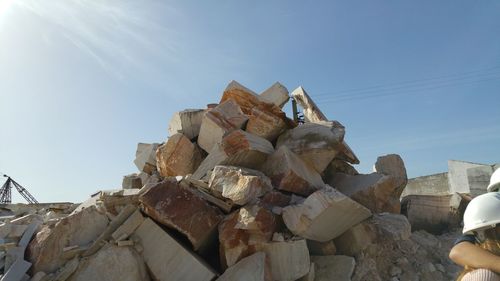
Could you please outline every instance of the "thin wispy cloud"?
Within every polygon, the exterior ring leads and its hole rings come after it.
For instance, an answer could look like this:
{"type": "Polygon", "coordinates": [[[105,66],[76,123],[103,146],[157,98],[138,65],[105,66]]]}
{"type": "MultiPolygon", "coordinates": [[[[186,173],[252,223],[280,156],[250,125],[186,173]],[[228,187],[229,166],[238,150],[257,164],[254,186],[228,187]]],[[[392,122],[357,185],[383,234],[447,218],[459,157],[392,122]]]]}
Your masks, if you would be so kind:
{"type": "MultiPolygon", "coordinates": [[[[56,0],[52,1],[16,0],[14,6],[30,11],[55,27],[57,35],[62,35],[78,49],[92,59],[108,72],[122,78],[128,69],[147,71],[150,61],[175,61],[180,47],[177,43],[177,34],[174,29],[167,28],[165,22],[162,22],[160,17],[155,17],[155,10],[161,10],[163,18],[178,18],[183,15],[163,2],[156,3],[157,7],[152,8],[150,4],[147,9],[140,1],[116,0],[93,1],[87,0],[56,0]]],[[[45,40],[50,42],[50,37],[45,40]]]]}

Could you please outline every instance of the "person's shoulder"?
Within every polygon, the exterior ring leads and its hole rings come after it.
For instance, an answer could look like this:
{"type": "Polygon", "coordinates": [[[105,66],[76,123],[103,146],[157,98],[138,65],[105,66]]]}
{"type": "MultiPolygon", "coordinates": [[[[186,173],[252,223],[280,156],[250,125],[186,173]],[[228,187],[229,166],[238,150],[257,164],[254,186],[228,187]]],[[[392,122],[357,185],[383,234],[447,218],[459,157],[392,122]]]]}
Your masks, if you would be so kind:
{"type": "Polygon", "coordinates": [[[456,240],[454,244],[456,245],[462,242],[467,242],[475,244],[476,242],[476,238],[475,236],[471,234],[466,234],[468,235],[462,235],[456,240]]]}

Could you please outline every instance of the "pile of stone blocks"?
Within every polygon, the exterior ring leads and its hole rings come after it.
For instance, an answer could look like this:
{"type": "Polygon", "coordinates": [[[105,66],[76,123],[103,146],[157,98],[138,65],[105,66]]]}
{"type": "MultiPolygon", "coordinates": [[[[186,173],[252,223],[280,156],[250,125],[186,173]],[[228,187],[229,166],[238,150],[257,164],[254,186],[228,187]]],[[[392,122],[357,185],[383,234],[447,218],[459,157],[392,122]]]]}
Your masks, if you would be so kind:
{"type": "MultiPolygon", "coordinates": [[[[233,80],[225,89],[219,102],[204,109],[190,109],[176,112],[170,123],[168,139],[164,143],[138,144],[135,162],[139,172],[124,177],[121,190],[102,191],[94,194],[68,215],[37,226],[37,232],[27,247],[26,260],[32,264],[27,272],[33,280],[250,280],[369,280],[357,264],[366,260],[375,244],[410,240],[409,223],[400,213],[401,207],[399,199],[407,181],[406,171],[402,158],[394,154],[378,157],[372,174],[361,174],[352,166],[360,162],[345,140],[345,127],[338,121],[328,120],[301,86],[290,95],[303,110],[305,123],[299,124],[286,116],[282,109],[290,98],[288,90],[278,82],[259,95],[233,80]]],[[[380,278],[387,278],[386,267],[376,269],[380,278]]],[[[10,280],[28,280],[24,276],[10,280]]]]}

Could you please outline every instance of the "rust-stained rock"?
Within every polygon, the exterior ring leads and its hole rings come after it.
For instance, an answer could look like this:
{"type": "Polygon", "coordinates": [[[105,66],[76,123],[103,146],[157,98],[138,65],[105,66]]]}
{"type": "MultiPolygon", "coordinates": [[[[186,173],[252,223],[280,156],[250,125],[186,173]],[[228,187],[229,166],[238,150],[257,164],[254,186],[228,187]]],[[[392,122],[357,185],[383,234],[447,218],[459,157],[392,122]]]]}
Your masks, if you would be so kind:
{"type": "Polygon", "coordinates": [[[276,226],[276,219],[274,214],[265,208],[254,205],[250,205],[232,213],[226,217],[219,227],[220,255],[222,267],[225,268],[233,265],[243,258],[248,256],[258,251],[258,247],[263,243],[270,241],[275,230],[276,226]]]}
{"type": "Polygon", "coordinates": [[[173,134],[181,133],[191,140],[195,138],[199,135],[202,119],[206,111],[202,109],[187,109],[182,111],[174,113],[169,125],[168,131],[170,136],[175,135],[173,134]]]}
{"type": "Polygon", "coordinates": [[[265,193],[273,189],[270,179],[261,172],[256,170],[232,166],[216,166],[212,172],[209,183],[209,188],[220,193],[225,198],[231,199],[235,203],[239,205],[244,205],[249,202],[256,199],[265,193]]]}
{"type": "Polygon", "coordinates": [[[278,191],[273,191],[266,193],[261,199],[259,203],[260,204],[267,207],[281,207],[281,208],[285,207],[289,205],[291,201],[291,196],[282,193],[278,191]]]}
{"type": "Polygon", "coordinates": [[[265,102],[274,104],[280,108],[284,108],[283,107],[287,102],[290,99],[288,89],[284,86],[278,82],[275,82],[274,84],[259,95],[260,99],[265,102]]]}
{"type": "Polygon", "coordinates": [[[248,115],[250,114],[252,109],[262,103],[259,96],[256,93],[233,80],[228,85],[224,91],[223,95],[221,99],[220,104],[228,100],[232,100],[238,104],[243,112],[248,115]]]}
{"type": "Polygon", "coordinates": [[[193,246],[194,250],[199,250],[209,245],[216,232],[218,224],[223,218],[222,213],[215,207],[211,206],[204,200],[186,188],[181,188],[177,182],[172,180],[166,180],[153,187],[144,194],[140,196],[140,201],[145,213],[156,221],[166,226],[173,228],[186,236],[193,246]]]}
{"type": "Polygon", "coordinates": [[[375,213],[387,212],[396,213],[400,213],[401,208],[399,197],[402,191],[398,185],[398,179],[391,176],[383,175],[378,173],[374,173],[366,175],[362,174],[353,176],[341,173],[336,173],[328,184],[335,186],[338,190],[369,209],[375,213]]]}
{"type": "Polygon", "coordinates": [[[282,146],[269,157],[262,169],[266,175],[270,177],[274,187],[281,190],[295,193],[306,196],[323,187],[324,185],[321,177],[317,171],[305,163],[286,146],[282,146]]]}
{"type": "Polygon", "coordinates": [[[289,128],[285,115],[279,116],[272,113],[270,106],[262,105],[262,106],[253,108],[250,113],[248,122],[246,127],[246,131],[266,139],[270,141],[275,141],[283,132],[289,128]]]}
{"type": "Polygon", "coordinates": [[[236,130],[225,136],[220,145],[216,145],[201,164],[192,176],[193,179],[200,180],[217,165],[226,165],[239,166],[258,170],[266,160],[268,156],[274,152],[273,145],[268,141],[262,138],[246,132],[242,130],[236,130]]]}
{"type": "Polygon", "coordinates": [[[290,231],[295,234],[308,239],[323,242],[329,241],[338,236],[353,226],[371,216],[371,212],[366,208],[351,199],[328,185],[325,188],[317,191],[306,198],[304,202],[300,204],[288,206],[283,209],[283,220],[290,231]]]}
{"type": "Polygon", "coordinates": [[[188,174],[192,174],[198,167],[202,160],[202,153],[196,144],[191,142],[187,137],[182,134],[178,133],[171,136],[166,143],[160,146],[156,152],[157,166],[159,172],[162,177],[177,176],[184,176],[188,174]]]}
{"type": "Polygon", "coordinates": [[[303,160],[314,168],[318,173],[322,173],[325,169],[339,152],[339,146],[343,141],[345,130],[343,125],[336,121],[323,121],[315,123],[306,123],[286,132],[279,137],[275,148],[279,148],[282,146],[286,146],[303,160]]]}
{"type": "Polygon", "coordinates": [[[214,108],[206,112],[202,120],[200,131],[198,138],[198,145],[207,152],[210,152],[214,146],[221,141],[225,134],[243,127],[249,118],[243,113],[237,103],[232,100],[227,101],[223,102],[214,108]]]}
{"type": "Polygon", "coordinates": [[[108,224],[108,219],[106,215],[98,212],[96,208],[92,206],[79,212],[62,219],[52,228],[47,226],[37,233],[34,239],[30,242],[28,252],[29,261],[33,262],[32,271],[35,272],[42,271],[46,273],[52,273],[65,264],[66,260],[63,256],[63,252],[64,248],[75,245],[86,246],[95,240],[106,228],[108,224]]]}

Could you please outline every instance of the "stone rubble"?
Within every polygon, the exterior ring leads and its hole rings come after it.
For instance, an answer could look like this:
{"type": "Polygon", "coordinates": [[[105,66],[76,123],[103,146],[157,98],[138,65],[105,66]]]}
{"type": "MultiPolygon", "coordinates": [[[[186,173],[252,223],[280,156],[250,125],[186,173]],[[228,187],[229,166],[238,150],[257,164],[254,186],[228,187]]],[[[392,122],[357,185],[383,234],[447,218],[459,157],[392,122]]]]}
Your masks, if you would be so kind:
{"type": "Polygon", "coordinates": [[[164,143],[138,144],[134,162],[139,171],[123,177],[122,189],[99,191],[79,205],[69,204],[11,205],[0,207],[0,281],[99,280],[220,280],[266,281],[323,280],[452,280],[459,269],[446,258],[456,232],[435,236],[421,230],[412,232],[412,227],[423,229],[453,219],[448,228],[456,227],[467,198],[462,195],[435,198],[409,197],[400,202],[400,197],[408,181],[403,159],[397,154],[389,154],[376,159],[373,174],[361,174],[352,166],[360,161],[346,142],[346,129],[340,122],[328,119],[301,86],[293,91],[291,97],[303,110],[306,123],[302,124],[288,118],[282,109],[290,98],[288,91],[279,81],[259,95],[235,81],[231,81],[224,91],[219,104],[211,104],[205,109],[188,109],[174,113],[168,131],[169,137],[164,143]],[[452,211],[445,208],[452,205],[456,208],[452,211]]]}

